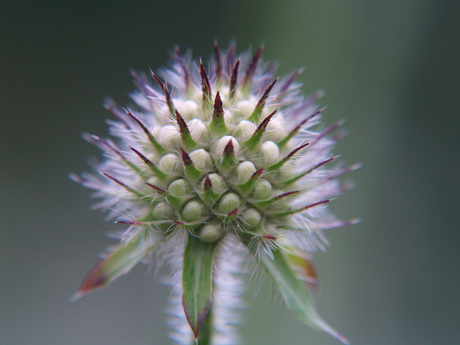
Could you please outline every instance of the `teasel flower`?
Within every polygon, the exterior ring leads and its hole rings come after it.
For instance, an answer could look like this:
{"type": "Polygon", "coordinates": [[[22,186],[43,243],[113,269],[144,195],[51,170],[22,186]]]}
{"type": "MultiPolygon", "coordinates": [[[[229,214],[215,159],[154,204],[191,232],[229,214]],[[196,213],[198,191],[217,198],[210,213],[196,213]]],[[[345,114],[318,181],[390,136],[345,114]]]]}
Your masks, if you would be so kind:
{"type": "Polygon", "coordinates": [[[109,248],[83,281],[73,299],[106,286],[141,262],[155,259],[157,264],[167,266],[171,272],[166,281],[172,288],[167,314],[172,339],[180,344],[239,344],[234,326],[239,321],[238,312],[244,305],[240,297],[247,285],[244,280],[261,274],[270,277],[287,307],[301,322],[328,333],[347,345],[347,340],[330,326],[318,315],[310,290],[317,286],[318,280],[312,254],[318,249],[324,250],[329,244],[324,234],[325,230],[352,224],[358,220],[340,221],[329,211],[328,204],[351,184],[337,179],[340,175],[356,169],[358,165],[347,167],[334,163],[338,157],[331,154],[331,148],[344,134],[338,129],[341,121],[325,128],[320,122],[322,110],[315,103],[323,95],[319,91],[306,98],[300,92],[301,84],[295,81],[301,70],[283,78],[275,78],[276,66],[261,59],[262,45],[253,56],[249,51],[237,55],[233,42],[225,51],[216,45],[214,55],[209,64],[193,60],[190,52],[183,55],[178,48],[172,53],[172,66],[149,76],[131,71],[138,88],[130,96],[136,104],[134,108],[123,108],[110,99],[104,105],[118,121],[109,121],[109,133],[115,140],[84,134],[85,139],[103,150],[104,161],[92,164],[96,173],[71,174],[72,179],[95,191],[94,196],[103,199],[94,206],[108,212],[108,217],[124,228],[118,235],[119,243],[109,248]]]}

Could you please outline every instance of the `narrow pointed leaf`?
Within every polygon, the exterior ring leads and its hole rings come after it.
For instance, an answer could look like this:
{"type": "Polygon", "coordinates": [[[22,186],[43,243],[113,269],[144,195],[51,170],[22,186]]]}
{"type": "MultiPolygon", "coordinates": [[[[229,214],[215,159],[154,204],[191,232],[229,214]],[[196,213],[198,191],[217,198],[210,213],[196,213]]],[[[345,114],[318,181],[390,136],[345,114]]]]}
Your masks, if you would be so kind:
{"type": "Polygon", "coordinates": [[[187,246],[184,253],[183,276],[183,281],[182,286],[183,292],[182,301],[185,314],[196,339],[197,339],[210,307],[212,290],[212,281],[213,259],[216,243],[206,243],[190,235],[189,236],[187,246]]]}
{"type": "Polygon", "coordinates": [[[232,100],[235,94],[237,85],[238,72],[239,68],[240,60],[238,59],[233,69],[232,75],[231,76],[230,87],[229,100],[232,100]]]}
{"type": "Polygon", "coordinates": [[[168,152],[167,151],[153,136],[150,132],[141,121],[134,116],[131,112],[127,111],[127,113],[139,126],[142,129],[149,139],[149,140],[157,152],[158,154],[163,155],[168,152]]]}
{"type": "Polygon", "coordinates": [[[216,133],[220,135],[224,135],[228,132],[228,128],[227,128],[225,123],[224,116],[223,104],[220,95],[219,91],[218,91],[215,98],[214,107],[210,128],[216,133]]]}
{"type": "Polygon", "coordinates": [[[306,123],[314,117],[322,112],[325,108],[325,107],[307,116],[303,121],[302,121],[293,129],[290,132],[286,137],[277,143],[277,144],[280,149],[284,147],[289,141],[291,139],[297,135],[304,124],[306,123]]]}
{"type": "Polygon", "coordinates": [[[145,177],[141,170],[137,166],[130,162],[124,157],[119,148],[116,147],[114,143],[108,141],[95,135],[91,135],[84,132],[83,137],[83,138],[90,143],[100,148],[100,149],[105,151],[107,149],[113,152],[120,157],[122,161],[140,176],[140,177],[145,178],[145,177]]]}
{"type": "Polygon", "coordinates": [[[222,194],[213,189],[212,183],[208,175],[206,177],[203,184],[202,183],[203,191],[198,193],[199,196],[204,203],[209,206],[213,206],[215,204],[222,194]]]}
{"type": "Polygon", "coordinates": [[[299,213],[305,210],[327,203],[336,199],[337,198],[331,198],[333,199],[328,199],[317,202],[300,208],[290,209],[289,209],[285,211],[273,214],[275,216],[281,217],[294,214],[297,213],[299,213]]]}
{"type": "Polygon", "coordinates": [[[276,98],[277,101],[280,101],[286,95],[286,91],[287,91],[289,87],[299,75],[303,72],[303,68],[300,68],[291,75],[284,84],[281,88],[281,89],[277,97],[276,98]]]}
{"type": "Polygon", "coordinates": [[[214,332],[214,318],[212,310],[212,308],[210,308],[205,321],[200,331],[198,339],[196,340],[196,344],[201,345],[209,345],[213,344],[212,341],[212,336],[214,332]]]}
{"type": "Polygon", "coordinates": [[[153,189],[160,195],[164,196],[165,197],[169,196],[169,193],[166,191],[152,184],[146,182],[146,186],[147,185],[153,189]]]}
{"type": "Polygon", "coordinates": [[[264,169],[260,169],[256,171],[247,182],[239,184],[238,186],[238,190],[245,196],[246,196],[251,192],[252,192],[254,188],[256,183],[260,177],[264,169]]]}
{"type": "Polygon", "coordinates": [[[232,140],[230,139],[226,146],[225,146],[222,157],[218,160],[218,166],[221,170],[222,173],[227,174],[231,172],[236,166],[238,163],[238,161],[235,155],[235,152],[232,140]]]}
{"type": "Polygon", "coordinates": [[[195,232],[193,231],[202,225],[207,221],[207,218],[204,218],[197,221],[189,222],[178,220],[174,220],[173,222],[177,227],[191,232],[193,233],[195,232]]]}
{"type": "Polygon", "coordinates": [[[243,146],[249,149],[253,149],[257,147],[257,144],[261,142],[262,137],[272,117],[276,114],[277,110],[275,110],[262,121],[256,130],[250,138],[243,143],[243,146]]]}
{"type": "Polygon", "coordinates": [[[298,191],[289,191],[291,192],[286,192],[284,193],[269,199],[265,200],[259,201],[255,203],[258,207],[263,209],[264,208],[291,195],[298,193],[300,192],[298,191]]]}
{"type": "Polygon", "coordinates": [[[127,185],[115,178],[110,175],[106,174],[107,173],[103,173],[101,174],[113,181],[127,190],[136,196],[140,198],[145,198],[146,196],[138,192],[132,188],[128,187],[127,185]]]}
{"type": "Polygon", "coordinates": [[[190,196],[182,196],[182,197],[171,195],[173,194],[169,194],[166,198],[169,203],[172,206],[179,209],[192,197],[190,196]]]}
{"type": "Polygon", "coordinates": [[[304,143],[306,144],[301,145],[292,151],[285,157],[280,161],[271,165],[265,169],[268,171],[274,171],[280,168],[288,161],[299,151],[308,145],[310,144],[308,143],[304,143]]]}
{"type": "Polygon", "coordinates": [[[115,249],[97,263],[84,279],[80,287],[71,300],[75,300],[86,294],[100,288],[104,287],[122,275],[127,273],[157,246],[155,242],[147,242],[143,236],[144,231],[140,231],[133,239],[126,243],[122,243],[115,247],[115,249]]]}
{"type": "Polygon", "coordinates": [[[200,62],[200,71],[202,88],[203,98],[203,106],[209,108],[212,106],[212,101],[211,96],[212,98],[212,93],[210,83],[208,77],[201,61],[200,62]]]}
{"type": "Polygon", "coordinates": [[[205,174],[204,172],[199,170],[194,166],[193,162],[190,157],[187,153],[182,147],[181,149],[182,159],[184,166],[184,172],[187,177],[193,181],[196,181],[202,178],[205,174]]]}
{"type": "Polygon", "coordinates": [[[183,144],[186,149],[191,150],[198,146],[196,142],[194,141],[192,137],[189,129],[187,125],[182,117],[178,112],[177,110],[175,111],[176,119],[177,123],[179,127],[179,131],[181,135],[182,141],[183,144]]]}
{"type": "Polygon", "coordinates": [[[266,254],[261,255],[261,263],[277,285],[288,308],[300,321],[312,327],[323,331],[331,335],[346,345],[350,342],[330,326],[320,317],[315,307],[314,302],[303,282],[299,280],[281,250],[273,251],[274,258],[273,260],[266,254]]]}
{"type": "Polygon", "coordinates": [[[340,156],[335,156],[323,161],[315,166],[302,173],[301,173],[294,177],[284,182],[283,181],[283,186],[286,187],[302,178],[316,169],[339,157],[340,156]]]}
{"type": "Polygon", "coordinates": [[[151,73],[153,77],[159,85],[165,95],[165,99],[166,103],[168,106],[171,116],[175,117],[175,108],[172,102],[170,94],[166,85],[157,77],[153,71],[151,71],[151,73]]]}
{"type": "Polygon", "coordinates": [[[170,177],[162,171],[153,163],[141,153],[137,150],[131,147],[130,148],[131,150],[142,159],[142,160],[151,170],[158,178],[159,180],[163,182],[168,181],[170,177]]]}
{"type": "Polygon", "coordinates": [[[298,277],[302,280],[306,282],[310,288],[318,288],[318,275],[317,271],[316,266],[313,260],[304,257],[293,253],[290,253],[285,256],[287,256],[291,265],[296,272],[298,277]]]}
{"type": "Polygon", "coordinates": [[[270,84],[267,88],[263,95],[256,106],[256,108],[248,119],[250,121],[257,123],[260,121],[260,114],[261,114],[264,107],[267,99],[274,85],[278,80],[278,78],[270,84]]]}

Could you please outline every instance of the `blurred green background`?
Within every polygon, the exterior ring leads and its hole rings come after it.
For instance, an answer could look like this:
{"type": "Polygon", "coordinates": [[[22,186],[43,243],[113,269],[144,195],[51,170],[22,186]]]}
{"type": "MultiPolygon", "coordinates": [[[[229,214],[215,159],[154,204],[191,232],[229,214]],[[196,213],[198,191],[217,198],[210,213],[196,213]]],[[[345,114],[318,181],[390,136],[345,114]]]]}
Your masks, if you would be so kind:
{"type": "MultiPolygon", "coordinates": [[[[83,130],[103,136],[107,134],[104,119],[112,117],[101,105],[104,96],[111,96],[121,104],[129,103],[127,95],[133,88],[128,68],[148,71],[164,65],[173,46],[193,47],[195,55],[210,56],[215,37],[224,47],[231,38],[236,39],[240,50],[265,42],[264,58],[281,62],[280,75],[305,65],[306,70],[300,77],[307,95],[320,88],[328,91],[320,104],[328,106],[323,119],[329,124],[344,117],[350,133],[335,150],[347,164],[362,162],[365,166],[350,176],[358,185],[330,205],[332,210],[344,218],[362,217],[361,224],[328,232],[332,245],[327,254],[317,253],[322,292],[316,294],[321,315],[355,344],[458,344],[460,337],[459,174],[460,118],[458,102],[460,89],[460,1],[250,1],[144,1],[140,2],[2,1],[0,5],[0,142],[1,146],[0,185],[0,343],[5,345],[26,344],[103,344],[124,345],[169,344],[162,314],[168,289],[152,280],[152,274],[142,265],[104,291],[87,296],[72,305],[68,300],[105,245],[112,242],[104,234],[117,226],[103,221],[103,214],[89,211],[90,192],[69,180],[66,173],[87,170],[86,158],[100,153],[79,137],[83,130]]],[[[279,302],[272,302],[270,284],[266,284],[255,300],[249,292],[250,303],[241,330],[245,344],[339,344],[336,340],[301,325],[279,302]]]]}

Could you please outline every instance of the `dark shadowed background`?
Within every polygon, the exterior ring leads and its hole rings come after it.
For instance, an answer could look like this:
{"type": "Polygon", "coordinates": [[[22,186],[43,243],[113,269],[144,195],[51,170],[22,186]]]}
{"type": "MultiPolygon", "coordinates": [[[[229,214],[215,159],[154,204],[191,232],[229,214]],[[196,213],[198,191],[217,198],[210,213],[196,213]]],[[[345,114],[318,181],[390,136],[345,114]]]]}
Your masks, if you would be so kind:
{"type": "MultiPolygon", "coordinates": [[[[168,52],[178,43],[182,49],[193,47],[195,55],[210,56],[215,37],[224,47],[231,38],[237,39],[239,50],[265,42],[264,58],[281,62],[280,75],[302,66],[307,67],[298,80],[304,82],[304,93],[311,93],[320,88],[328,92],[320,103],[328,106],[323,119],[329,124],[344,117],[350,133],[335,150],[347,164],[362,162],[364,167],[351,175],[358,185],[330,205],[332,210],[344,218],[362,217],[361,224],[328,232],[332,245],[327,254],[316,254],[322,288],[317,297],[321,315],[355,344],[395,345],[408,344],[458,344],[460,336],[460,239],[459,218],[460,118],[458,102],[460,90],[460,2],[456,1],[250,1],[147,1],[139,2],[0,1],[0,160],[0,344],[127,345],[168,344],[162,313],[169,289],[153,281],[151,272],[141,265],[107,289],[90,295],[72,304],[68,300],[105,245],[112,242],[103,235],[117,225],[104,222],[103,214],[89,211],[89,191],[72,182],[66,174],[87,170],[86,157],[100,153],[79,137],[83,130],[103,136],[107,134],[105,119],[112,116],[100,106],[105,95],[125,105],[130,101],[127,95],[133,88],[128,68],[141,70],[156,69],[168,62],[168,52]]],[[[301,325],[281,304],[271,302],[271,287],[267,283],[255,300],[249,292],[250,305],[241,328],[245,344],[339,344],[336,340],[301,325]]]]}

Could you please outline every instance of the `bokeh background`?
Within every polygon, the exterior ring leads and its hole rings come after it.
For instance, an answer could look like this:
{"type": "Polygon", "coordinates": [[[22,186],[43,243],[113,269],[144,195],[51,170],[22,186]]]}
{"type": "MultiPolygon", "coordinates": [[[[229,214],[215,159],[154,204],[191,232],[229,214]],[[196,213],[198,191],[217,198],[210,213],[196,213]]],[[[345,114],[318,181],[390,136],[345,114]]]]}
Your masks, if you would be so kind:
{"type": "MultiPolygon", "coordinates": [[[[223,45],[235,38],[240,50],[265,42],[265,58],[280,62],[280,75],[305,65],[305,71],[300,77],[306,94],[322,88],[328,92],[320,103],[328,106],[323,119],[329,124],[344,117],[350,133],[335,150],[347,164],[362,162],[364,167],[351,175],[358,185],[330,206],[343,218],[361,217],[363,221],[352,227],[330,231],[327,235],[333,244],[326,254],[316,254],[322,289],[316,296],[321,315],[355,344],[459,344],[460,334],[460,235],[459,220],[460,116],[459,110],[460,78],[460,1],[422,1],[311,1],[287,0],[209,1],[80,1],[0,1],[0,204],[0,341],[1,345],[32,344],[150,345],[169,344],[162,314],[168,289],[152,280],[152,274],[142,265],[104,291],[87,296],[72,305],[68,300],[105,245],[112,242],[103,235],[117,225],[103,222],[103,214],[89,211],[89,191],[68,180],[67,173],[87,170],[86,157],[100,153],[79,137],[83,130],[103,136],[108,134],[103,120],[111,116],[101,105],[104,96],[111,96],[121,104],[129,103],[127,95],[133,88],[128,69],[154,70],[168,62],[168,52],[178,43],[182,49],[193,47],[195,55],[210,56],[215,37],[223,45]]],[[[241,330],[245,344],[339,344],[336,340],[301,325],[281,304],[273,301],[270,284],[265,284],[258,296],[248,293],[249,306],[241,330]]]]}

